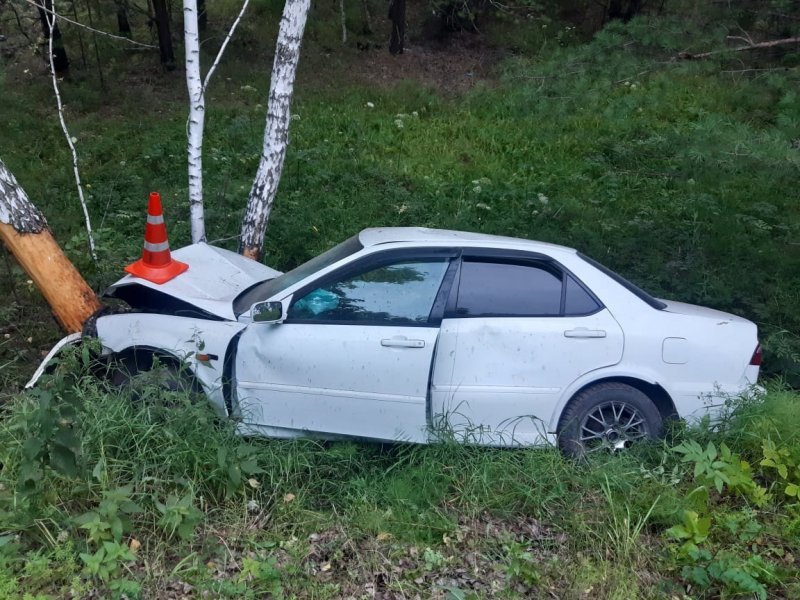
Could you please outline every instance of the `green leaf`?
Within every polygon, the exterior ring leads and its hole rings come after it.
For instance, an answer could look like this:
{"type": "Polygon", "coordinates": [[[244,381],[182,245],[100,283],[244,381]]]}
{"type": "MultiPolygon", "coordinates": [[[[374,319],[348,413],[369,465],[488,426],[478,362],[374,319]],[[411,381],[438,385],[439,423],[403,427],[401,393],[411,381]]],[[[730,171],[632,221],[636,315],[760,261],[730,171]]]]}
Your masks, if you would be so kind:
{"type": "Polygon", "coordinates": [[[32,461],[36,460],[43,449],[44,445],[42,440],[35,437],[31,437],[26,440],[23,445],[23,455],[27,460],[32,461]]]}
{"type": "Polygon", "coordinates": [[[796,484],[787,484],[785,491],[785,495],[792,497],[797,497],[800,492],[800,486],[796,484]]]}
{"type": "Polygon", "coordinates": [[[665,531],[666,535],[675,539],[681,540],[682,539],[688,539],[692,537],[691,533],[688,531],[684,525],[676,525],[671,527],[665,531]]]}
{"type": "Polygon", "coordinates": [[[50,466],[57,472],[68,477],[75,477],[77,474],[77,458],[74,451],[66,447],[59,445],[54,445],[50,454],[50,466]]]}

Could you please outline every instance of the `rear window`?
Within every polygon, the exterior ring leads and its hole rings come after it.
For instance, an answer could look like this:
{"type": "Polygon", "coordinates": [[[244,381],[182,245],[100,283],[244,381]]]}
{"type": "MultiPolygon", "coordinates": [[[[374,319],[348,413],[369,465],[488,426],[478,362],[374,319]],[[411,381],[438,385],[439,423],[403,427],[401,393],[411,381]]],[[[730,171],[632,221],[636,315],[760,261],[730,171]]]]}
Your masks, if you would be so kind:
{"type": "Polygon", "coordinates": [[[580,252],[576,254],[582,259],[590,264],[614,280],[653,308],[660,310],[666,309],[667,305],[663,302],[655,298],[648,293],[615,272],[580,252]]]}

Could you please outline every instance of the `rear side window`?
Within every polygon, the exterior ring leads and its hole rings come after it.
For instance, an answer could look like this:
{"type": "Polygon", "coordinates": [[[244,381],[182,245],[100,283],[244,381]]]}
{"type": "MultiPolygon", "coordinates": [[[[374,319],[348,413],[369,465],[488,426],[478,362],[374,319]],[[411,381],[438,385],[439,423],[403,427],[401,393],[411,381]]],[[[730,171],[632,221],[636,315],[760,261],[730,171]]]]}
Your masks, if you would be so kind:
{"type": "Polygon", "coordinates": [[[558,316],[561,312],[562,280],[560,276],[549,270],[530,265],[471,261],[464,261],[462,265],[456,312],[458,316],[478,317],[483,316],[558,316]]]}
{"type": "Polygon", "coordinates": [[[571,276],[566,275],[565,287],[564,316],[578,316],[592,314],[601,308],[599,302],[583,287],[571,276]]]}
{"type": "Polygon", "coordinates": [[[570,275],[549,264],[540,264],[467,260],[462,261],[456,306],[455,317],[530,317],[579,316],[591,314],[603,308],[594,296],[570,275]]]}

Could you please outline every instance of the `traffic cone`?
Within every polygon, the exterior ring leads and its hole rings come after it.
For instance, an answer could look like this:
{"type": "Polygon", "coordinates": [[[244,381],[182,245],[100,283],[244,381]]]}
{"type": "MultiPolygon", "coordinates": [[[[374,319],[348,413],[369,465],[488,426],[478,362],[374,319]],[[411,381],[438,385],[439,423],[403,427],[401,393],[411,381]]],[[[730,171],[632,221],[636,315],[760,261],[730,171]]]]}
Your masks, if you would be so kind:
{"type": "Polygon", "coordinates": [[[165,283],[188,269],[189,265],[172,259],[169,247],[160,196],[157,192],[151,192],[149,198],[147,221],[145,231],[144,247],[141,259],[125,267],[125,271],[130,274],[147,280],[157,284],[165,283]]]}

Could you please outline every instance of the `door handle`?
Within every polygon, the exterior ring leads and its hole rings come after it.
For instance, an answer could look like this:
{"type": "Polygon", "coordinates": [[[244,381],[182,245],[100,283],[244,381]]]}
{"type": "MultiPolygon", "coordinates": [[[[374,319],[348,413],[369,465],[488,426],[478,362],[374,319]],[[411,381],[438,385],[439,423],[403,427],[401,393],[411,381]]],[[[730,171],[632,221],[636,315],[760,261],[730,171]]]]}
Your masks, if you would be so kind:
{"type": "Polygon", "coordinates": [[[421,339],[410,339],[403,337],[394,337],[394,338],[381,339],[381,345],[385,347],[417,348],[425,348],[425,342],[421,339]]]}
{"type": "Polygon", "coordinates": [[[570,338],[606,338],[606,331],[602,330],[591,330],[587,328],[575,328],[577,329],[568,330],[564,331],[564,336],[570,338]]]}

